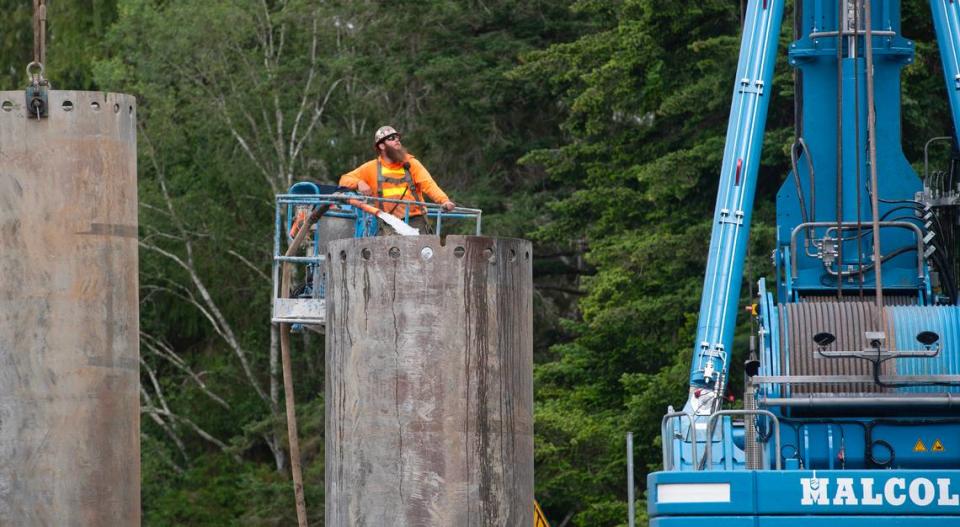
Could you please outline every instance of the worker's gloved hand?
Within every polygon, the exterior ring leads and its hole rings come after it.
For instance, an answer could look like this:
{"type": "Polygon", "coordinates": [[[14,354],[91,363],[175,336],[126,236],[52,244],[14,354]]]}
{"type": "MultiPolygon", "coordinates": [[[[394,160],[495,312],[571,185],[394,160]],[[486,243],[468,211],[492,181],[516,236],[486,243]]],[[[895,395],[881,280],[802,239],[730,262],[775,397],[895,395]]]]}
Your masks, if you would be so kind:
{"type": "Polygon", "coordinates": [[[443,210],[448,212],[453,210],[456,206],[457,205],[453,202],[448,200],[440,205],[443,209],[443,210]]]}
{"type": "Polygon", "coordinates": [[[368,184],[362,181],[359,181],[357,187],[357,191],[364,195],[371,196],[373,195],[372,188],[368,184]]]}

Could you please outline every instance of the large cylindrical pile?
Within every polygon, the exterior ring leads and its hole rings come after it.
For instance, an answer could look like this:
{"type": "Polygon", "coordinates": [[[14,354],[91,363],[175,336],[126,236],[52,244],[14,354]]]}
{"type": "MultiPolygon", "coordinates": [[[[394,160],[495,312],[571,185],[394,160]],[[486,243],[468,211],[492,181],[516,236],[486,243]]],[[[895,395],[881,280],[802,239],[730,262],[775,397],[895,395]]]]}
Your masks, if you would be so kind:
{"type": "Polygon", "coordinates": [[[525,240],[450,235],[443,246],[436,236],[343,239],[328,244],[328,276],[326,358],[326,526],[430,526],[521,527],[533,524],[532,265],[531,244],[525,240]]]}
{"type": "Polygon", "coordinates": [[[0,92],[0,525],[101,526],[137,526],[140,521],[139,392],[136,140],[134,98],[126,95],[90,92],[50,91],[48,118],[27,119],[23,91],[0,92]]]}

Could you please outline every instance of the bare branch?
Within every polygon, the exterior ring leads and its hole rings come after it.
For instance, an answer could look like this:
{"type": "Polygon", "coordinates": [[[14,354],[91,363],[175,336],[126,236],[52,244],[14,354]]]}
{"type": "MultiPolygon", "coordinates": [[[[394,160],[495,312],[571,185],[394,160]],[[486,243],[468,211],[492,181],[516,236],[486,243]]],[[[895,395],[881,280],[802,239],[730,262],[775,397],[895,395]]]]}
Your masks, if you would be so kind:
{"type": "MultiPolygon", "coordinates": [[[[184,475],[185,469],[178,464],[172,459],[168,456],[162,454],[159,459],[169,466],[179,475],[184,475]]],[[[141,432],[140,436],[141,440],[141,444],[145,443],[148,439],[148,435],[142,432],[141,432]]],[[[158,419],[158,417],[151,415],[151,418],[158,419]]],[[[162,423],[162,420],[159,421],[162,423]]]]}
{"type": "Polygon", "coordinates": [[[286,467],[286,452],[285,452],[277,434],[264,433],[261,437],[262,437],[270,449],[274,456],[275,462],[275,467],[278,472],[283,472],[286,467]]]}
{"type": "MultiPolygon", "coordinates": [[[[155,371],[140,357],[139,361],[143,369],[147,372],[154,390],[154,391],[161,406],[165,411],[169,412],[170,410],[163,395],[162,390],[156,377],[155,371]]],[[[140,389],[143,389],[142,385],[140,389]]]]}
{"type": "Polygon", "coordinates": [[[166,211],[148,203],[141,201],[139,205],[143,208],[167,217],[170,217],[169,213],[166,211]]]}
{"type": "Polygon", "coordinates": [[[174,210],[172,202],[167,187],[165,177],[165,173],[156,154],[156,149],[151,141],[150,136],[146,131],[142,124],[138,122],[138,129],[142,138],[149,146],[147,150],[149,154],[148,157],[153,165],[169,216],[174,223],[179,227],[179,219],[174,210]]]}
{"type": "MultiPolygon", "coordinates": [[[[165,421],[159,416],[155,414],[148,414],[151,418],[164,432],[174,443],[176,447],[180,452],[184,459],[189,462],[190,458],[181,439],[174,429],[165,421]]],[[[152,399],[147,391],[141,386],[140,391],[144,402],[143,407],[154,407],[152,399]]]]}
{"type": "MultiPolygon", "coordinates": [[[[147,404],[142,406],[141,412],[156,417],[155,422],[163,421],[160,417],[164,416],[184,423],[192,429],[199,435],[206,440],[220,447],[222,451],[232,456],[238,462],[242,461],[236,453],[231,453],[226,444],[220,441],[198,426],[195,422],[190,419],[172,412],[167,405],[162,395],[162,392],[156,377],[155,373],[145,361],[141,358],[140,362],[142,367],[147,371],[158,399],[161,404],[160,409],[156,406],[148,392],[141,385],[141,394],[147,404]]],[[[179,446],[182,447],[182,443],[177,442],[179,446]]],[[[174,439],[178,440],[174,433],[174,439]]]]}
{"type": "Polygon", "coordinates": [[[296,115],[293,121],[289,142],[289,146],[290,150],[288,155],[292,162],[295,158],[295,145],[297,142],[297,132],[308,103],[311,86],[316,75],[317,65],[318,29],[318,20],[317,11],[314,11],[312,27],[312,35],[310,55],[310,66],[308,72],[308,76],[304,86],[299,107],[296,115]]]}
{"type": "Polygon", "coordinates": [[[239,132],[225,108],[226,104],[221,97],[219,101],[220,105],[223,110],[223,116],[226,122],[228,128],[231,134],[244,152],[264,178],[274,193],[278,192],[278,187],[268,171],[246,140],[239,132]]]}
{"type": "Polygon", "coordinates": [[[193,299],[188,299],[194,306],[201,310],[221,336],[233,350],[240,361],[248,381],[255,390],[262,400],[269,402],[269,398],[254,376],[247,359],[245,351],[235,336],[228,322],[218,308],[195,269],[176,255],[154,245],[138,242],[139,245],[145,249],[155,252],[164,256],[175,263],[187,272],[193,285],[199,292],[203,301],[203,305],[193,299]]]}
{"type": "Polygon", "coordinates": [[[310,137],[315,127],[319,122],[325,110],[325,108],[333,92],[337,86],[344,79],[340,78],[333,82],[329,88],[322,101],[315,106],[313,115],[310,124],[298,142],[293,150],[292,158],[298,157],[303,146],[310,137]]]}
{"type": "Polygon", "coordinates": [[[229,409],[230,405],[220,397],[211,391],[202,378],[179,357],[167,344],[141,331],[141,341],[147,349],[170,363],[190,377],[200,390],[212,400],[224,408],[229,409]]]}
{"type": "Polygon", "coordinates": [[[145,230],[151,231],[140,239],[146,242],[151,241],[155,239],[164,239],[169,241],[173,241],[181,243],[185,240],[182,237],[169,234],[155,229],[150,227],[145,227],[145,230]]]}
{"type": "MultiPolygon", "coordinates": [[[[189,456],[181,439],[172,428],[160,416],[155,413],[147,413],[151,418],[165,433],[174,443],[176,447],[180,452],[184,459],[189,460],[189,456]]],[[[151,399],[148,393],[141,386],[141,395],[145,402],[146,403],[142,406],[146,408],[153,407],[151,403],[151,399]]],[[[141,409],[141,413],[145,413],[141,409]]]]}
{"type": "Polygon", "coordinates": [[[166,411],[154,406],[144,406],[140,409],[142,413],[153,414],[170,418],[182,422],[192,429],[197,435],[220,448],[226,454],[233,458],[238,463],[242,462],[240,456],[231,450],[228,445],[219,440],[200,427],[192,420],[181,415],[166,411]]]}
{"type": "Polygon", "coordinates": [[[227,252],[238,259],[243,263],[249,268],[259,275],[265,281],[269,282],[273,279],[246,258],[235,251],[229,249],[227,252]]]}

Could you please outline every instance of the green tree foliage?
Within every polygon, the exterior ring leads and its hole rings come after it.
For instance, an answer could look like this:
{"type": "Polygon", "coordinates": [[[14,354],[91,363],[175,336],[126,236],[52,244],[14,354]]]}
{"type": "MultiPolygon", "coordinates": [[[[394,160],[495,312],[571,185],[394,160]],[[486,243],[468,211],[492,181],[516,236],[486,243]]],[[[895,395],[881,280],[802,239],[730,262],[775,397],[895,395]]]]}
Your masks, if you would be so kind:
{"type": "MultiPolygon", "coordinates": [[[[371,156],[371,134],[388,122],[405,133],[405,142],[460,204],[485,208],[485,232],[536,239],[536,494],[555,527],[616,526],[626,523],[624,434],[634,431],[639,486],[660,463],[659,422],[668,405],[681,405],[686,397],[687,377],[739,42],[739,4],[731,1],[610,0],[228,0],[213,2],[178,0],[49,0],[49,76],[57,88],[119,90],[138,96],[141,231],[142,460],[144,525],[294,525],[276,336],[268,324],[274,194],[305,178],[329,182],[371,156]]],[[[941,70],[925,1],[903,0],[906,34],[916,40],[917,60],[903,71],[903,127],[908,159],[921,159],[925,139],[950,132],[941,70]]],[[[794,83],[782,51],[791,39],[789,22],[784,24],[759,178],[748,271],[752,280],[770,272],[766,258],[773,242],[773,198],[788,169],[794,83]]],[[[310,523],[323,524],[323,337],[306,335],[293,340],[298,408],[310,523]]],[[[21,89],[32,44],[30,1],[0,0],[6,16],[0,24],[0,75],[7,89],[21,89]]],[[[734,365],[745,349],[745,323],[735,343],[734,365]]]]}
{"type": "Polygon", "coordinates": [[[668,404],[681,404],[685,398],[687,364],[694,331],[714,192],[721,161],[729,99],[715,94],[728,94],[739,48],[737,5],[722,1],[691,3],[631,0],[617,3],[579,1],[574,8],[602,23],[598,31],[575,41],[526,55],[526,63],[511,75],[550,86],[567,118],[561,127],[571,140],[558,147],[531,152],[524,161],[544,165],[550,174],[550,184],[567,190],[567,195],[553,204],[551,220],[537,232],[539,240],[556,243],[571,239],[587,240],[587,260],[597,272],[582,281],[587,294],[581,301],[582,321],[569,324],[576,336],[571,342],[553,347],[553,360],[539,365],[536,372],[538,495],[558,523],[568,515],[572,525],[619,525],[625,521],[624,435],[628,429],[637,432],[638,465],[655,466],[659,458],[659,421],[668,404]]]}
{"type": "MultiPolygon", "coordinates": [[[[91,66],[102,55],[106,44],[103,38],[111,24],[116,18],[116,0],[47,0],[47,53],[46,76],[56,89],[95,89],[91,66]]],[[[4,14],[3,31],[0,35],[0,83],[3,89],[18,89],[26,86],[28,80],[25,68],[33,59],[33,3],[29,0],[0,0],[0,9],[4,14]]]]}
{"type": "MultiPolygon", "coordinates": [[[[439,181],[463,204],[492,206],[506,219],[487,222],[522,230],[520,222],[508,219],[508,194],[529,184],[525,176],[537,169],[516,168],[515,158],[548,138],[557,121],[530,102],[544,93],[505,76],[517,63],[517,52],[536,49],[572,32],[578,18],[563,16],[562,2],[489,1],[474,4],[448,1],[422,2],[213,2],[120,0],[105,55],[94,67],[99,86],[138,94],[140,131],[141,266],[144,391],[144,518],[149,525],[288,525],[295,521],[286,450],[276,336],[269,330],[269,271],[273,221],[272,196],[302,178],[329,182],[371,156],[372,133],[385,121],[404,131],[408,148],[424,160],[439,181]]],[[[311,524],[323,524],[322,338],[297,338],[294,353],[302,448],[311,524]]]]}
{"type": "Polygon", "coordinates": [[[0,80],[0,88],[7,90],[18,89],[26,86],[27,80],[25,69],[28,63],[32,60],[33,52],[32,8],[31,3],[17,0],[1,0],[0,7],[4,14],[3,30],[0,34],[0,80]]]}

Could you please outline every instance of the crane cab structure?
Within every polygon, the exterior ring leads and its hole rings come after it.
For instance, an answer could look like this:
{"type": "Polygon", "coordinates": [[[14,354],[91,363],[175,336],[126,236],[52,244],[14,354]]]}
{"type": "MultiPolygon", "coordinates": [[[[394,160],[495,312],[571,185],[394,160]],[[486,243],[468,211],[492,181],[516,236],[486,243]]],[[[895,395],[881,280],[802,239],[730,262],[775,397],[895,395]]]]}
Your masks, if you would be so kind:
{"type": "Polygon", "coordinates": [[[704,520],[715,526],[812,526],[851,527],[960,525],[960,236],[960,176],[957,172],[957,142],[960,125],[960,1],[930,0],[953,126],[936,140],[952,144],[952,161],[943,171],[916,173],[901,148],[901,70],[914,60],[914,43],[901,32],[899,0],[794,0],[795,36],[786,56],[796,75],[796,138],[791,150],[792,168],[778,194],[774,284],[761,279],[751,312],[755,329],[745,368],[744,408],[724,409],[735,327],[760,154],[785,0],[750,0],[747,7],[690,375],[689,398],[681,411],[669,410],[662,420],[663,470],[648,476],[648,511],[652,527],[673,527],[704,520]]]}

